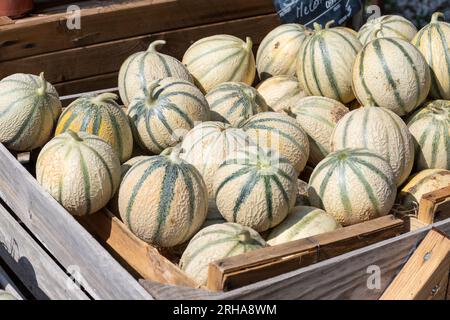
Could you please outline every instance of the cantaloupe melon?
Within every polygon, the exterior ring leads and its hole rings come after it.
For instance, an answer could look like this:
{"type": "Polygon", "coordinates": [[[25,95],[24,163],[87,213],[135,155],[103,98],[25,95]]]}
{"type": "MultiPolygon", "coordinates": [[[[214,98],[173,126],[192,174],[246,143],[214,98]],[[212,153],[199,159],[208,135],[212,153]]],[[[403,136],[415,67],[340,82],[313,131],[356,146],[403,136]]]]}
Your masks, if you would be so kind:
{"type": "Polygon", "coordinates": [[[301,239],[320,234],[333,231],[342,227],[333,216],[320,209],[307,206],[299,206],[294,208],[285,220],[271,231],[267,239],[268,244],[272,246],[296,240],[301,239]]]}
{"type": "Polygon", "coordinates": [[[329,27],[335,21],[330,21],[326,25],[324,30],[319,24],[314,23],[315,30],[302,47],[297,64],[297,76],[302,87],[308,95],[323,96],[337,100],[343,103],[348,103],[355,99],[352,89],[352,70],[356,56],[362,47],[354,32],[347,28],[340,27],[332,28],[329,27]]]}
{"type": "Polygon", "coordinates": [[[367,148],[377,153],[386,159],[393,170],[397,186],[400,186],[409,176],[413,167],[414,161],[414,144],[412,136],[403,120],[393,112],[385,108],[373,107],[369,106],[352,111],[344,116],[338,123],[333,133],[331,140],[331,145],[332,151],[342,150],[348,148],[367,148]]]}
{"type": "Polygon", "coordinates": [[[300,49],[307,38],[310,32],[307,28],[299,24],[291,23],[280,25],[267,34],[262,41],[257,51],[256,60],[257,69],[260,79],[264,80],[273,76],[295,76],[295,69],[300,49]]]}
{"type": "Polygon", "coordinates": [[[450,186],[450,171],[442,169],[426,169],[411,177],[398,194],[395,208],[398,213],[412,215],[416,214],[421,200],[425,194],[450,186]]]}
{"type": "Polygon", "coordinates": [[[184,55],[183,59],[183,63],[194,77],[198,86],[206,93],[218,85],[224,82],[242,82],[251,85],[253,82],[256,74],[255,59],[252,51],[253,43],[250,37],[247,37],[245,42],[234,36],[221,34],[208,37],[199,40],[190,46],[184,55]]]}
{"type": "Polygon", "coordinates": [[[11,75],[0,81],[0,142],[4,144],[9,149],[20,152],[29,151],[42,146],[50,139],[53,132],[54,126],[61,112],[61,104],[58,94],[53,86],[45,80],[43,72],[39,77],[33,75],[20,73],[11,75]]]}
{"type": "Polygon", "coordinates": [[[239,123],[260,112],[268,111],[269,109],[263,97],[259,94],[257,90],[250,86],[244,83],[232,82],[224,82],[213,89],[205,96],[208,102],[211,110],[211,119],[214,121],[220,121],[228,123],[235,126],[239,123]]]}
{"type": "Polygon", "coordinates": [[[120,68],[118,82],[120,98],[127,107],[134,97],[143,93],[151,81],[171,77],[182,79],[193,83],[193,79],[190,73],[182,63],[176,59],[168,55],[160,53],[155,48],[167,43],[163,40],[156,40],[151,43],[146,51],[135,53],[126,59],[120,68]]]}
{"type": "Polygon", "coordinates": [[[280,112],[289,107],[296,104],[297,101],[307,96],[306,92],[302,88],[300,84],[296,78],[292,76],[274,76],[264,81],[257,86],[258,91],[264,99],[269,107],[274,111],[280,112]]]}
{"type": "Polygon", "coordinates": [[[198,230],[204,222],[207,214],[208,200],[206,186],[199,172],[191,165],[179,158],[179,148],[168,156],[162,155],[150,157],[136,163],[125,175],[119,188],[119,212],[123,221],[137,237],[151,244],[162,247],[172,247],[188,241],[198,230]]]}
{"type": "Polygon", "coordinates": [[[288,160],[279,156],[276,152],[258,147],[250,147],[245,150],[241,150],[226,158],[219,168],[214,176],[214,191],[217,208],[225,219],[229,222],[235,222],[254,229],[259,232],[265,231],[276,226],[284,220],[295,203],[297,191],[297,173],[288,160]]]}
{"type": "Polygon", "coordinates": [[[287,159],[293,166],[298,174],[304,169],[309,156],[309,144],[308,137],[300,125],[293,119],[289,116],[281,113],[269,112],[264,112],[251,117],[249,120],[242,124],[242,128],[256,144],[261,147],[274,150],[281,156],[287,159]]]}
{"type": "Polygon", "coordinates": [[[212,121],[208,121],[198,125],[186,135],[181,145],[183,152],[180,157],[195,166],[201,174],[207,186],[210,199],[214,199],[214,193],[213,188],[214,176],[221,163],[230,155],[235,154],[239,149],[248,147],[252,142],[248,135],[242,130],[221,122],[212,121]]]}
{"type": "Polygon", "coordinates": [[[223,224],[217,224],[206,227],[199,232],[193,237],[182,256],[180,262],[180,268],[192,278],[197,281],[199,285],[206,285],[208,277],[208,269],[209,263],[221,259],[241,254],[268,246],[262,237],[255,231],[251,229],[235,223],[225,223],[223,224]]]}
{"type": "Polygon", "coordinates": [[[330,153],[331,149],[330,140],[334,129],[339,120],[346,114],[349,112],[348,108],[339,102],[329,98],[316,96],[312,96],[301,99],[292,106],[285,110],[290,116],[294,117],[308,136],[310,148],[309,159],[309,163],[315,166],[326,156],[330,153]]]}
{"type": "Polygon", "coordinates": [[[444,17],[443,13],[437,12],[433,14],[430,24],[421,29],[412,42],[419,50],[422,53],[431,69],[432,82],[431,89],[431,96],[437,99],[443,99],[450,100],[450,23],[439,21],[440,17],[444,17]]]}
{"type": "Polygon", "coordinates": [[[131,102],[128,109],[128,113],[135,140],[140,146],[153,153],[158,154],[168,147],[172,147],[179,143],[187,132],[195,126],[197,122],[209,120],[210,112],[207,101],[199,89],[189,82],[180,79],[172,78],[164,78],[166,79],[152,81],[148,86],[144,95],[138,96],[131,102]]]}
{"type": "Polygon", "coordinates": [[[68,129],[68,131],[55,137],[43,147],[39,155],[36,166],[36,176],[37,180],[45,190],[73,215],[78,216],[91,214],[105,207],[116,191],[120,182],[120,162],[116,153],[108,143],[97,136],[83,132],[76,133],[68,129]]]}
{"type": "Polygon", "coordinates": [[[450,101],[444,100],[435,100],[427,103],[420,109],[413,114],[407,121],[408,128],[414,138],[416,149],[416,166],[418,170],[437,168],[450,170],[450,101]]]}
{"type": "Polygon", "coordinates": [[[346,149],[331,153],[317,165],[312,174],[309,182],[310,186],[310,194],[309,198],[312,206],[321,208],[333,215],[338,222],[345,226],[369,220],[388,214],[395,202],[397,189],[393,172],[388,162],[382,157],[376,153],[367,149],[346,149]]]}
{"type": "Polygon", "coordinates": [[[422,103],[426,98],[430,90],[431,82],[430,69],[425,59],[418,49],[407,41],[397,38],[378,38],[367,44],[359,53],[354,64],[353,73],[353,86],[354,92],[359,102],[363,105],[373,105],[386,108],[392,110],[399,116],[403,116],[412,111],[422,103]]]}
{"type": "Polygon", "coordinates": [[[414,24],[407,19],[401,16],[397,15],[385,15],[378,18],[372,19],[365,24],[361,27],[358,33],[358,37],[362,44],[364,45],[377,38],[387,37],[394,38],[399,38],[407,41],[411,41],[417,33],[417,29],[414,24]],[[379,32],[375,31],[379,30],[379,32]]]}
{"type": "Polygon", "coordinates": [[[115,149],[122,163],[126,161],[131,157],[133,146],[133,139],[130,125],[127,115],[117,103],[118,95],[111,93],[105,93],[95,96],[84,96],[77,99],[68,106],[60,116],[56,129],[56,136],[70,129],[75,132],[81,131],[96,135],[108,142],[115,149]]]}

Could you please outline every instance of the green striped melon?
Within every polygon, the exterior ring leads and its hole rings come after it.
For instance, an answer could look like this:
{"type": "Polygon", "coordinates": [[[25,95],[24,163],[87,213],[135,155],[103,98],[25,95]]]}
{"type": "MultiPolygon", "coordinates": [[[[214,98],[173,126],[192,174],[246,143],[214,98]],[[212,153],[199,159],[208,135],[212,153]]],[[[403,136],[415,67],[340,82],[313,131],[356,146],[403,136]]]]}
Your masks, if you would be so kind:
{"type": "Polygon", "coordinates": [[[287,113],[296,119],[308,136],[310,148],[309,159],[309,163],[315,166],[329,154],[331,150],[330,139],[334,129],[339,120],[346,114],[349,112],[348,108],[339,102],[330,98],[315,96],[311,96],[302,99],[286,110],[287,113]]]}
{"type": "Polygon", "coordinates": [[[208,278],[208,267],[210,262],[241,254],[268,246],[263,238],[255,231],[251,229],[235,223],[225,223],[223,224],[217,224],[206,227],[199,232],[193,237],[182,256],[180,262],[180,268],[200,285],[206,285],[208,278]]]}
{"type": "Polygon", "coordinates": [[[276,152],[256,147],[250,147],[241,150],[226,158],[219,168],[214,176],[214,189],[216,205],[223,217],[229,222],[235,222],[254,229],[259,232],[265,231],[281,223],[286,217],[295,204],[297,191],[297,173],[287,159],[280,157],[276,152]]]}
{"type": "Polygon", "coordinates": [[[338,222],[345,226],[362,222],[388,214],[395,202],[397,189],[393,172],[388,162],[382,157],[376,153],[367,149],[360,148],[358,149],[345,149],[331,153],[317,165],[312,174],[309,182],[310,186],[310,194],[309,198],[312,206],[320,208],[333,215],[338,222]]]}
{"type": "Polygon", "coordinates": [[[193,83],[193,79],[186,67],[179,61],[171,56],[160,53],[155,49],[158,46],[166,44],[165,40],[156,40],[151,43],[147,51],[139,52],[135,53],[126,59],[122,65],[119,72],[118,82],[120,97],[127,107],[134,97],[141,94],[146,90],[148,83],[154,80],[163,79],[169,77],[179,78],[193,83]]]}
{"type": "Polygon", "coordinates": [[[394,38],[398,38],[402,39],[406,41],[410,41],[414,38],[417,33],[417,29],[412,22],[401,16],[397,15],[386,15],[370,20],[361,27],[358,33],[358,37],[362,44],[364,45],[368,43],[377,38],[384,37],[394,38]]]}
{"type": "Polygon", "coordinates": [[[285,220],[271,231],[267,239],[268,244],[272,246],[284,243],[309,237],[332,231],[341,228],[341,225],[337,222],[333,216],[320,209],[307,206],[299,206],[294,208],[285,220]]]}
{"type": "Polygon", "coordinates": [[[6,291],[2,290],[0,290],[0,300],[6,301],[7,300],[17,300],[13,295],[6,291]]]}
{"type": "Polygon", "coordinates": [[[139,238],[151,244],[162,247],[172,247],[188,241],[199,229],[205,221],[208,205],[207,191],[206,186],[200,174],[193,166],[179,158],[180,149],[176,149],[169,156],[163,155],[155,156],[139,161],[131,167],[122,180],[119,191],[119,213],[126,226],[139,238]]]}
{"type": "Polygon", "coordinates": [[[412,136],[403,120],[393,112],[385,108],[373,107],[363,107],[350,112],[343,117],[338,123],[333,133],[331,140],[331,145],[332,151],[342,150],[348,148],[367,148],[377,153],[387,160],[393,170],[396,183],[398,187],[407,179],[411,172],[414,162],[414,144],[412,136]]]}
{"type": "Polygon", "coordinates": [[[127,161],[131,156],[133,149],[133,139],[130,124],[127,115],[117,103],[118,95],[111,93],[104,93],[97,96],[84,96],[77,99],[68,106],[61,115],[58,121],[55,134],[58,135],[65,132],[69,129],[75,132],[81,131],[96,135],[108,142],[114,149],[117,153],[121,162],[127,161]]]}
{"type": "Polygon", "coordinates": [[[140,146],[155,154],[158,154],[168,147],[172,147],[179,143],[185,134],[195,126],[196,122],[205,121],[209,119],[210,114],[208,103],[200,90],[190,83],[184,80],[173,78],[166,78],[161,80],[157,80],[150,82],[146,90],[145,95],[137,96],[130,104],[128,110],[128,114],[133,131],[133,135],[140,146]]]}
{"type": "Polygon", "coordinates": [[[308,137],[300,125],[293,119],[287,115],[281,113],[269,112],[264,112],[251,117],[249,120],[242,124],[242,128],[256,144],[264,148],[269,148],[275,151],[281,156],[287,159],[298,173],[302,172],[308,159],[310,150],[308,137]]]}
{"type": "Polygon", "coordinates": [[[254,80],[256,72],[255,63],[255,59],[252,51],[253,43],[250,37],[247,37],[245,42],[235,36],[227,35],[214,35],[197,41],[189,47],[184,56],[182,61],[194,77],[199,87],[206,93],[220,84],[224,82],[242,82],[251,85],[254,80]]]}
{"type": "Polygon", "coordinates": [[[225,158],[234,153],[239,149],[247,147],[252,143],[246,133],[242,130],[221,122],[209,121],[198,125],[186,135],[181,145],[183,152],[181,155],[182,158],[196,167],[200,172],[207,186],[210,199],[214,199],[213,185],[215,173],[225,158]]]}
{"type": "Polygon", "coordinates": [[[310,31],[300,24],[290,23],[292,24],[284,24],[277,27],[267,34],[259,46],[256,57],[256,65],[260,79],[264,80],[273,76],[295,76],[297,59],[299,54],[300,48],[307,38],[310,31]]]}
{"type": "Polygon", "coordinates": [[[416,149],[416,166],[418,170],[429,169],[445,169],[450,170],[450,101],[444,100],[435,100],[427,103],[413,114],[407,121],[408,128],[414,138],[416,149]]]}
{"type": "Polygon", "coordinates": [[[266,103],[263,97],[259,94],[257,90],[250,86],[244,83],[230,82],[224,82],[213,89],[205,96],[211,109],[211,116],[212,120],[229,123],[235,126],[239,123],[260,112],[268,111],[269,108],[266,103]]]}
{"type": "Polygon", "coordinates": [[[5,78],[0,81],[0,142],[10,149],[19,152],[30,151],[43,145],[50,139],[53,132],[54,126],[61,112],[61,104],[58,94],[53,86],[45,80],[43,72],[39,77],[28,74],[14,74],[5,78]]]}
{"type": "Polygon", "coordinates": [[[430,70],[422,54],[413,45],[406,41],[398,38],[378,38],[366,45],[358,55],[356,59],[353,71],[353,86],[356,97],[362,105],[373,105],[390,109],[400,116],[403,116],[410,112],[420,105],[427,97],[430,89],[431,81],[430,70]]]}
{"type": "Polygon", "coordinates": [[[299,100],[307,96],[300,84],[296,78],[291,76],[274,76],[264,81],[257,86],[257,89],[259,93],[264,99],[269,107],[274,111],[280,112],[285,109],[295,104],[299,100]]]}
{"type": "Polygon", "coordinates": [[[444,17],[444,14],[438,12],[433,14],[430,24],[421,29],[412,42],[419,50],[425,58],[432,71],[431,74],[432,80],[430,93],[433,98],[450,100],[450,23],[437,20],[441,17],[444,17]]]}
{"type": "Polygon", "coordinates": [[[120,182],[120,162],[116,153],[108,143],[97,136],[83,132],[76,133],[68,129],[68,131],[55,137],[43,147],[39,155],[36,166],[36,174],[37,180],[46,191],[74,216],[80,216],[94,213],[106,206],[115,194],[120,182]]]}
{"type": "Polygon", "coordinates": [[[341,27],[334,28],[330,28],[331,20],[326,26],[324,30],[317,22],[314,25],[315,30],[302,47],[297,65],[297,76],[301,85],[308,95],[323,96],[337,100],[343,103],[348,103],[355,99],[352,89],[352,69],[356,56],[362,47],[361,43],[350,29],[341,27]]]}
{"type": "MultiPolygon", "coordinates": [[[[148,156],[142,155],[141,156],[137,156],[130,159],[121,165],[121,169],[120,182],[121,182],[126,174],[131,168],[131,167],[137,163],[142,160],[146,160],[152,156],[148,156]]],[[[120,190],[117,190],[114,196],[110,201],[108,205],[109,210],[116,215],[119,216],[118,201],[118,191],[120,190]]]]}
{"type": "Polygon", "coordinates": [[[426,169],[411,177],[398,194],[395,207],[397,212],[402,213],[413,214],[417,213],[420,201],[425,194],[450,186],[450,170],[438,169],[426,169]]]}

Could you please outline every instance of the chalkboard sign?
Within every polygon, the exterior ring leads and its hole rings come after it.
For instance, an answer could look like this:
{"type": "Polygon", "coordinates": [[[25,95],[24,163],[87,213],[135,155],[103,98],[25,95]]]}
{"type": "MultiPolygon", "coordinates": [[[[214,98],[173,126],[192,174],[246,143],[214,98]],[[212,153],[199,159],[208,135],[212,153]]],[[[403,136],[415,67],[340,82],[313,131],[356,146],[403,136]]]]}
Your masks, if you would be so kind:
{"type": "Polygon", "coordinates": [[[335,20],[335,25],[342,25],[354,16],[362,9],[364,0],[274,0],[274,4],[282,22],[285,23],[298,23],[306,26],[312,28],[314,23],[316,22],[324,26],[328,21],[335,20]]]}

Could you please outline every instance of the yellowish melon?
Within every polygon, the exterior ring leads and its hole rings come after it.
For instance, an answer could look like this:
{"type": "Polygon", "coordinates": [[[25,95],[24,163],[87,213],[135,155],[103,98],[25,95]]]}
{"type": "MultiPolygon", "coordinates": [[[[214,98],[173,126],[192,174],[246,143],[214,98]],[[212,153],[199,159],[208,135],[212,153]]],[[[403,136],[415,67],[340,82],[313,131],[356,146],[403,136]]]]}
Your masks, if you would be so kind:
{"type": "Polygon", "coordinates": [[[199,87],[206,93],[218,85],[224,82],[242,82],[251,85],[254,80],[256,72],[255,59],[252,51],[253,43],[250,37],[247,37],[245,42],[234,36],[221,34],[208,37],[199,40],[190,46],[184,55],[183,59],[183,63],[194,77],[199,87]]]}
{"type": "Polygon", "coordinates": [[[417,29],[412,22],[405,18],[401,16],[397,15],[385,15],[378,18],[372,19],[365,24],[361,27],[358,33],[358,37],[362,44],[364,45],[377,38],[387,37],[394,38],[398,38],[402,39],[406,41],[410,41],[414,38],[417,33],[417,29]]]}
{"type": "Polygon", "coordinates": [[[299,24],[294,24],[283,24],[277,27],[267,34],[259,46],[256,57],[256,64],[260,79],[264,80],[273,76],[295,76],[295,69],[300,49],[307,38],[309,33],[308,29],[299,24]]]}
{"type": "Polygon", "coordinates": [[[264,99],[269,107],[274,111],[280,112],[289,107],[296,104],[298,100],[307,96],[307,95],[301,87],[300,84],[296,78],[291,76],[274,76],[264,81],[257,86],[258,91],[264,99]]]}
{"type": "Polygon", "coordinates": [[[108,143],[97,136],[83,132],[76,133],[68,129],[68,131],[55,137],[43,147],[39,155],[36,166],[36,177],[39,184],[69,212],[73,215],[80,216],[94,213],[106,206],[118,188],[120,181],[120,162],[116,153],[108,143]]]}
{"type": "Polygon", "coordinates": [[[333,216],[320,209],[306,206],[299,206],[294,208],[285,220],[271,231],[267,240],[268,244],[272,246],[317,235],[335,230],[341,228],[341,225],[337,222],[333,216]]]}
{"type": "Polygon", "coordinates": [[[120,68],[118,82],[120,97],[127,107],[134,97],[141,95],[145,91],[150,81],[172,77],[181,79],[193,83],[193,79],[186,67],[178,60],[168,55],[160,53],[155,48],[167,43],[163,40],[156,40],[151,43],[146,51],[135,53],[126,59],[120,68]]]}

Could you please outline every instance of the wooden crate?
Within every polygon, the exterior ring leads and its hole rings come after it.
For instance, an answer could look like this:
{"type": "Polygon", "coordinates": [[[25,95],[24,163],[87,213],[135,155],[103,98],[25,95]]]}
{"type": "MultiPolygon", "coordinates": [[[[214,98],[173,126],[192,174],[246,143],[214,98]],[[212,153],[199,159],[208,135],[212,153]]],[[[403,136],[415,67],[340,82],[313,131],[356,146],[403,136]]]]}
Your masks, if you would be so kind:
{"type": "MultiPolygon", "coordinates": [[[[40,284],[39,289],[49,297],[68,298],[130,298],[141,299],[153,296],[160,297],[159,286],[174,286],[182,290],[199,290],[202,297],[213,297],[216,291],[239,292],[243,289],[294,272],[326,263],[336,257],[361,250],[383,241],[393,239],[412,230],[427,228],[426,223],[414,218],[410,219],[415,223],[407,223],[390,215],[328,233],[272,247],[265,248],[242,255],[221,260],[210,264],[207,288],[201,288],[175,265],[177,257],[170,252],[160,251],[134,236],[119,219],[106,209],[96,214],[76,220],[37,184],[34,178],[16,158],[26,162],[31,160],[27,167],[34,168],[35,154],[14,156],[1,144],[0,149],[0,159],[4,165],[0,168],[0,195],[5,204],[0,210],[0,236],[20,245],[20,250],[7,250],[2,259],[11,256],[9,265],[29,284],[40,284]],[[32,267],[36,278],[28,280],[27,270],[22,271],[18,262],[25,258],[32,267]],[[64,290],[70,283],[81,278],[83,288],[77,290],[64,290]],[[142,280],[150,295],[142,290],[137,280],[142,280]],[[46,281],[51,281],[47,287],[41,288],[41,282],[46,286],[46,281]],[[74,265],[78,274],[73,275],[74,265]],[[108,254],[102,246],[112,255],[108,254]]],[[[447,205],[450,200],[450,187],[424,196],[424,200],[434,199],[434,211],[447,205]]]]}
{"type": "Polygon", "coordinates": [[[153,0],[118,0],[93,1],[76,1],[81,9],[81,30],[72,30],[67,27],[67,20],[73,15],[66,12],[68,3],[75,1],[64,1],[62,6],[38,7],[33,16],[17,20],[4,19],[0,20],[0,78],[18,72],[37,74],[45,70],[47,80],[55,85],[60,95],[65,95],[116,87],[119,68],[125,59],[134,52],[145,50],[151,41],[158,39],[167,40],[167,45],[161,48],[162,52],[169,53],[180,59],[190,44],[203,37],[221,33],[233,34],[244,39],[249,35],[253,38],[256,49],[263,37],[280,23],[271,0],[153,0]]]}

